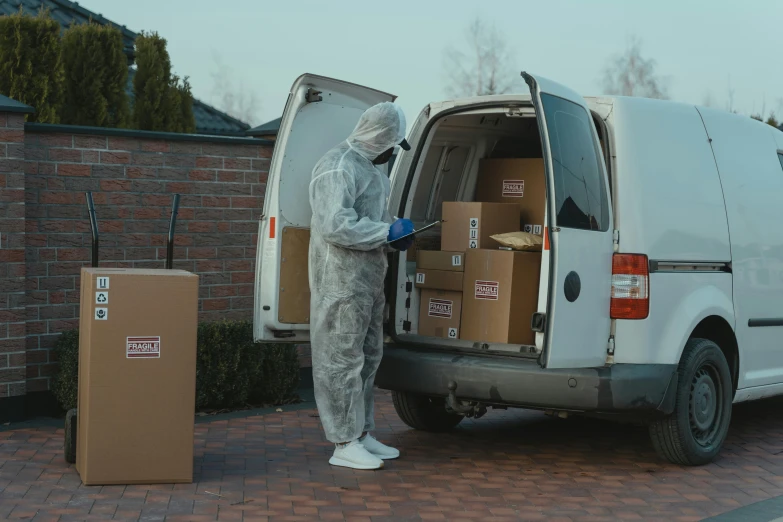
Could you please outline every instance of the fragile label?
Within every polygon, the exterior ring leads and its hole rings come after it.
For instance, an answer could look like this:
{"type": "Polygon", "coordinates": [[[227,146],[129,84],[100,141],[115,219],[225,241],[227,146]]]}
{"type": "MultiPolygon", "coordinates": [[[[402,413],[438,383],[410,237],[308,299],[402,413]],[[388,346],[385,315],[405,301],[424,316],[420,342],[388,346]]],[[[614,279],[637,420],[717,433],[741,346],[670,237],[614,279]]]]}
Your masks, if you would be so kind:
{"type": "Polygon", "coordinates": [[[477,218],[470,218],[469,222],[470,224],[470,228],[473,229],[477,229],[479,225],[479,219],[477,218]]]}
{"type": "Polygon", "coordinates": [[[98,277],[97,280],[97,288],[101,290],[105,290],[109,289],[109,277],[98,277]]]}
{"type": "Polygon", "coordinates": [[[126,358],[160,358],[160,336],[154,337],[127,337],[126,352],[126,358]]]}
{"type": "Polygon", "coordinates": [[[95,304],[108,304],[108,292],[104,291],[100,291],[96,292],[95,304]]]}
{"type": "Polygon", "coordinates": [[[460,255],[455,255],[453,256],[452,257],[452,266],[456,266],[455,267],[463,265],[462,264],[462,256],[460,255]]]}
{"type": "Polygon", "coordinates": [[[502,197],[523,197],[524,189],[524,180],[503,180],[502,197]]]}
{"type": "Polygon", "coordinates": [[[498,300],[499,287],[499,283],[494,281],[483,281],[477,280],[475,283],[475,298],[485,300],[498,300]]]}
{"type": "Polygon", "coordinates": [[[437,299],[431,298],[429,302],[428,316],[435,317],[447,319],[451,319],[452,317],[453,302],[448,300],[437,299]]]}
{"type": "Polygon", "coordinates": [[[106,308],[96,308],[95,310],[95,314],[94,316],[95,320],[107,320],[108,318],[108,309],[106,308]]]}
{"type": "Polygon", "coordinates": [[[448,331],[448,338],[453,339],[457,339],[458,337],[458,332],[457,328],[449,328],[448,331]]]}
{"type": "Polygon", "coordinates": [[[416,284],[424,284],[425,282],[425,274],[423,273],[417,273],[416,276],[416,284]]]}
{"type": "Polygon", "coordinates": [[[469,248],[472,249],[477,249],[478,247],[478,241],[476,240],[470,240],[469,243],[469,248]]]}

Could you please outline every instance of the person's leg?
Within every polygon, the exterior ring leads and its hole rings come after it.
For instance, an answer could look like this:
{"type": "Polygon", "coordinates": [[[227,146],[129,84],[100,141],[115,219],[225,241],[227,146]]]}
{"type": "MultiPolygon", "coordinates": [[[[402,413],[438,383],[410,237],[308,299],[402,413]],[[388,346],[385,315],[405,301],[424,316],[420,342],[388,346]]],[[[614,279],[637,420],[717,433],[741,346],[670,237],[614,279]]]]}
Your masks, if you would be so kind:
{"type": "Polygon", "coordinates": [[[381,459],[393,459],[399,457],[399,451],[383,444],[376,440],[370,433],[375,429],[374,406],[374,380],[383,355],[383,314],[385,303],[385,297],[382,291],[374,302],[367,335],[364,341],[364,366],[361,374],[363,386],[364,406],[364,428],[360,440],[367,450],[381,459]]]}
{"type": "Polygon", "coordinates": [[[352,441],[360,437],[364,426],[364,400],[361,375],[364,359],[362,347],[366,325],[369,321],[369,314],[366,307],[362,310],[362,300],[358,295],[348,298],[332,299],[328,298],[317,300],[321,303],[319,312],[311,315],[311,346],[315,397],[320,417],[327,439],[334,443],[344,443],[352,441]]]}
{"type": "Polygon", "coordinates": [[[385,294],[381,291],[372,304],[371,313],[368,326],[367,333],[364,339],[363,348],[364,359],[361,374],[363,394],[364,416],[363,435],[375,429],[374,408],[374,380],[383,355],[383,314],[385,303],[385,294]]]}

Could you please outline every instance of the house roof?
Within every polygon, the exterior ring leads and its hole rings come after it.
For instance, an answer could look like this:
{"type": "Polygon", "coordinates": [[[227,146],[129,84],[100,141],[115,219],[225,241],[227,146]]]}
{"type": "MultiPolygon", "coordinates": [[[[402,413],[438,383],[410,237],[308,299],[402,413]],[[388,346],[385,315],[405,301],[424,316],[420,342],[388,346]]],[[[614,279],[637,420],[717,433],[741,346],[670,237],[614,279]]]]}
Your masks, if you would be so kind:
{"type": "MultiPolygon", "coordinates": [[[[17,13],[20,8],[27,13],[35,14],[42,8],[48,8],[53,19],[57,21],[64,29],[74,24],[86,23],[91,19],[95,22],[105,25],[110,25],[117,28],[121,31],[124,43],[124,51],[129,60],[129,64],[133,63],[134,53],[134,44],[137,34],[129,29],[83,7],[79,3],[68,0],[0,0],[0,15],[5,15],[17,13]]],[[[244,136],[250,125],[230,116],[199,100],[194,98],[193,110],[196,123],[196,133],[201,134],[211,134],[233,136],[244,136]]],[[[135,69],[129,68],[128,94],[133,97],[132,80],[135,69]]]]}
{"type": "Polygon", "coordinates": [[[251,136],[277,136],[280,126],[282,117],[280,117],[246,131],[246,135],[251,136]]]}

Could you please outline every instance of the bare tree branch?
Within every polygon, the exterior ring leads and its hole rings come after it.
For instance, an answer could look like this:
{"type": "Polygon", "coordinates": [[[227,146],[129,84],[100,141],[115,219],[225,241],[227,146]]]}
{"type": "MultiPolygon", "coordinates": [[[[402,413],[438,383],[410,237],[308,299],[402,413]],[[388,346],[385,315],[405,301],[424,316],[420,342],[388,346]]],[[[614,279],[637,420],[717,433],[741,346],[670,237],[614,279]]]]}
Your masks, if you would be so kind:
{"type": "Polygon", "coordinates": [[[665,79],[656,74],[656,60],[644,58],[641,53],[641,41],[634,36],[629,42],[623,54],[610,59],[604,71],[603,83],[604,89],[607,94],[626,96],[635,96],[662,99],[668,99],[668,90],[665,79]]]}
{"type": "Polygon", "coordinates": [[[731,79],[729,75],[727,87],[727,99],[726,110],[729,112],[736,113],[734,106],[734,102],[735,90],[731,84],[731,79]]]}
{"type": "Polygon", "coordinates": [[[219,109],[233,117],[252,125],[258,124],[261,105],[253,87],[247,88],[241,78],[237,80],[233,70],[224,64],[220,56],[216,52],[213,56],[214,69],[211,74],[213,83],[212,92],[212,103],[219,109]]]}
{"type": "Polygon", "coordinates": [[[447,83],[445,92],[452,97],[476,96],[508,93],[518,81],[519,71],[513,69],[511,56],[505,36],[498,31],[494,25],[477,18],[469,24],[466,33],[466,38],[463,48],[450,46],[444,50],[444,69],[447,83]]]}

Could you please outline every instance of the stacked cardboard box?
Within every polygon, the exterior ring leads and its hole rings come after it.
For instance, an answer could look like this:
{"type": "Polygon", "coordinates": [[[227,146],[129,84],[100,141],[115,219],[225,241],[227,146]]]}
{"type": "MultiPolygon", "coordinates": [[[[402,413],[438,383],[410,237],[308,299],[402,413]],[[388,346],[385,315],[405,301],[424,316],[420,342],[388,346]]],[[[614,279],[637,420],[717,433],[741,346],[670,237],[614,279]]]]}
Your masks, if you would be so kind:
{"type": "Polygon", "coordinates": [[[426,336],[457,339],[459,334],[462,305],[462,294],[464,270],[464,252],[430,251],[422,250],[417,253],[417,266],[415,278],[415,286],[421,289],[419,324],[419,334],[426,336]]]}
{"type": "Polygon", "coordinates": [[[519,206],[521,219],[520,230],[542,236],[546,203],[546,179],[543,159],[539,158],[529,159],[485,159],[480,162],[479,178],[476,193],[476,200],[485,202],[514,203],[519,206]]]}
{"type": "Polygon", "coordinates": [[[546,187],[543,159],[489,159],[481,161],[475,202],[443,202],[441,251],[431,251],[426,248],[416,251],[416,287],[421,289],[419,335],[471,340],[490,343],[535,344],[535,335],[530,326],[531,318],[537,307],[541,259],[541,253],[501,250],[492,235],[522,230],[542,236],[546,203],[546,187]]]}
{"type": "Polygon", "coordinates": [[[466,268],[464,280],[463,300],[462,339],[491,343],[501,343],[531,345],[535,343],[535,335],[531,328],[531,319],[537,308],[541,258],[541,252],[528,252],[497,250],[472,250],[467,253],[466,268]]]}

